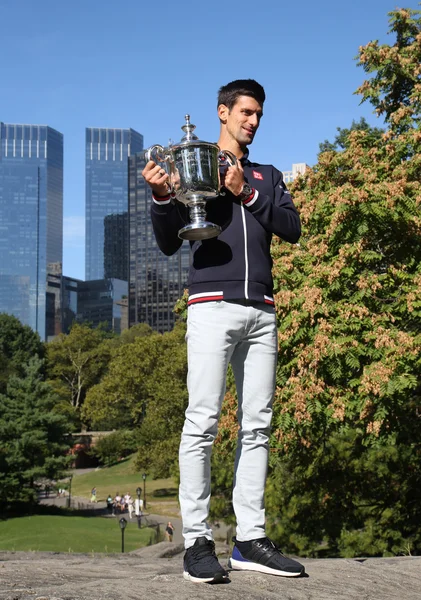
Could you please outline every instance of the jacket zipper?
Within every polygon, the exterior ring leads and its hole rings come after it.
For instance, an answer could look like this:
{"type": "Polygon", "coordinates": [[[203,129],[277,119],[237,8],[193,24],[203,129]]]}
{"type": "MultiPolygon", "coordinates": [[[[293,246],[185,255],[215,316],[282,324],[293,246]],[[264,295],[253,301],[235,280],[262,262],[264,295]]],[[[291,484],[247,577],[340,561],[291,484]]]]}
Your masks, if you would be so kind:
{"type": "Polygon", "coordinates": [[[249,267],[248,256],[247,233],[247,229],[245,215],[245,210],[244,205],[241,205],[241,211],[243,227],[244,237],[244,247],[245,269],[245,276],[244,289],[245,299],[249,300],[248,289],[248,285],[249,267]]]}

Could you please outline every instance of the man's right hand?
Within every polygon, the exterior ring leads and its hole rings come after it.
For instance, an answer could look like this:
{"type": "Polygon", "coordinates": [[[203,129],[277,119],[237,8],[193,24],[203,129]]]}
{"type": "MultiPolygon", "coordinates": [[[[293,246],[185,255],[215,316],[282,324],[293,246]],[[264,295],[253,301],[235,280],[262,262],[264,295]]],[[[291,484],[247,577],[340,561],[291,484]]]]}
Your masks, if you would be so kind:
{"type": "Polygon", "coordinates": [[[167,196],[170,192],[170,188],[169,177],[167,173],[158,165],[154,161],[149,161],[146,165],[142,172],[142,175],[147,183],[151,188],[155,196],[159,197],[163,197],[167,196]]]}

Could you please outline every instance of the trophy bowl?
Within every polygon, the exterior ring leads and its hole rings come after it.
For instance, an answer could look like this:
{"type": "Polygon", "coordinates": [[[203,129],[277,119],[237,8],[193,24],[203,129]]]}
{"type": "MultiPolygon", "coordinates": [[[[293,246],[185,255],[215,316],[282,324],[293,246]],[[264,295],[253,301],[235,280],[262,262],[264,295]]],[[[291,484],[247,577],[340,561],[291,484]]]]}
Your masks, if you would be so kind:
{"type": "Polygon", "coordinates": [[[193,132],[196,126],[190,123],[190,115],[185,115],[186,124],[181,127],[185,134],[179,144],[172,144],[167,148],[157,145],[148,148],[145,152],[146,161],[152,160],[162,166],[169,176],[170,192],[175,196],[176,200],[186,205],[188,209],[190,222],[178,232],[179,238],[187,240],[201,240],[208,239],[218,236],[221,232],[220,226],[207,220],[206,213],[206,202],[221,195],[220,191],[219,170],[220,166],[230,166],[236,164],[236,157],[229,151],[220,150],[217,144],[199,140],[193,132]]]}

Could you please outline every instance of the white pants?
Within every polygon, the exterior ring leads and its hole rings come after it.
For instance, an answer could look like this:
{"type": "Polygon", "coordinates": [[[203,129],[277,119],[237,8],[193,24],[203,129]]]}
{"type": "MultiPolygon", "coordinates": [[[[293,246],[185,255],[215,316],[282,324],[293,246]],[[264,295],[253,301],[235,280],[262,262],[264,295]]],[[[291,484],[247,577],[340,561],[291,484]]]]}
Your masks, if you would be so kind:
{"type": "Polygon", "coordinates": [[[235,377],[238,399],[238,419],[239,429],[234,476],[233,505],[237,522],[237,540],[244,541],[265,537],[264,491],[267,472],[270,427],[277,358],[277,332],[275,311],[273,307],[262,304],[254,305],[244,302],[230,302],[218,301],[191,305],[188,310],[187,342],[188,350],[188,379],[189,402],[180,445],[180,503],[183,522],[183,533],[186,548],[192,546],[198,537],[204,536],[212,540],[212,532],[207,523],[210,499],[210,461],[213,442],[216,436],[219,416],[225,392],[227,367],[231,361],[235,377]]]}

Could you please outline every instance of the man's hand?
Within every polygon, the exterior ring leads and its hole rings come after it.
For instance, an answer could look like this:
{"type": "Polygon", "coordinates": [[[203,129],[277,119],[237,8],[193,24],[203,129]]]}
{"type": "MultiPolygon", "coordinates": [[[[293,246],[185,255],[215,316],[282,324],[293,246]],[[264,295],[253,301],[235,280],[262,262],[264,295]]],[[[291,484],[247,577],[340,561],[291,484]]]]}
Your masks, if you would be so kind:
{"type": "Polygon", "coordinates": [[[229,166],[226,172],[222,182],[223,186],[231,192],[235,197],[241,194],[245,182],[244,179],[244,172],[240,161],[238,160],[236,164],[237,165],[229,166]]]}
{"type": "Polygon", "coordinates": [[[158,165],[154,161],[149,161],[146,165],[142,172],[142,175],[147,183],[151,188],[154,194],[158,197],[162,197],[166,196],[170,193],[170,189],[169,177],[167,173],[158,165]]]}

